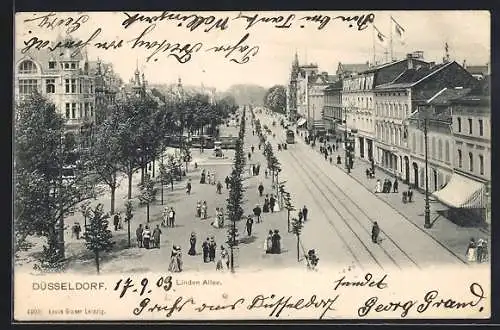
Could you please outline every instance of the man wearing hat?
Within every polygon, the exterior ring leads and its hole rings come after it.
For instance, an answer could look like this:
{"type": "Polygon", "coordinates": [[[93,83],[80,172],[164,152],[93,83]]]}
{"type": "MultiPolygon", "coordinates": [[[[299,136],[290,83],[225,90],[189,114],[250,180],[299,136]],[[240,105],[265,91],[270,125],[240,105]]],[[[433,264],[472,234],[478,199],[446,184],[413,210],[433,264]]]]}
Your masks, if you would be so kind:
{"type": "Polygon", "coordinates": [[[253,221],[252,215],[248,215],[246,223],[246,228],[248,236],[251,236],[252,231],[253,221]]]}

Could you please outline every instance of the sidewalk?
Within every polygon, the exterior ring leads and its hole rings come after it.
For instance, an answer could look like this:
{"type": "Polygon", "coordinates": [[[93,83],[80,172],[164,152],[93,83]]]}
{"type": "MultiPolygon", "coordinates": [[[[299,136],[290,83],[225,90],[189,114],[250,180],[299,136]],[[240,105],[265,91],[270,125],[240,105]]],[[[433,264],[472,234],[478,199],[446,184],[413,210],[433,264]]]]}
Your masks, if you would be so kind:
{"type": "MultiPolygon", "coordinates": [[[[470,238],[486,238],[489,243],[488,248],[491,249],[491,239],[489,231],[479,228],[471,228],[461,227],[455,224],[440,214],[440,211],[447,210],[446,206],[439,202],[434,200],[430,200],[431,220],[432,227],[428,229],[424,228],[425,195],[419,191],[414,190],[413,199],[413,203],[402,203],[402,192],[408,190],[408,185],[399,180],[399,193],[377,193],[378,197],[393,208],[415,226],[428,234],[438,242],[442,246],[463,260],[466,261],[465,252],[470,238]]],[[[350,176],[370,191],[374,191],[377,179],[383,180],[388,178],[394,183],[394,178],[384,171],[379,169],[375,171],[375,178],[370,179],[366,177],[365,170],[371,166],[369,162],[363,159],[357,158],[354,161],[354,167],[351,171],[350,176]]],[[[333,161],[332,166],[336,166],[345,171],[344,158],[344,149],[342,148],[332,154],[333,161]],[[337,154],[342,157],[342,164],[336,165],[337,154]]],[[[319,143],[317,143],[314,149],[319,152],[319,143]]],[[[304,143],[303,138],[299,138],[300,143],[304,143]]],[[[325,161],[325,165],[331,166],[328,161],[325,161]]]]}

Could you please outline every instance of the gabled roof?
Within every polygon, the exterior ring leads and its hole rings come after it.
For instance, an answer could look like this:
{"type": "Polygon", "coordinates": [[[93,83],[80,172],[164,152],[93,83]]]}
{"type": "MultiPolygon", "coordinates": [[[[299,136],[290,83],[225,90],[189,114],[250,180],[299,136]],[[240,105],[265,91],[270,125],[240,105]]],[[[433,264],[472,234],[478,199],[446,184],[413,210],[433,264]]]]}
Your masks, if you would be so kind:
{"type": "Polygon", "coordinates": [[[338,69],[336,70],[340,70],[342,72],[357,72],[357,73],[365,71],[369,69],[369,65],[368,63],[352,64],[344,64],[340,62],[339,61],[338,69]]]}
{"type": "Polygon", "coordinates": [[[429,99],[427,101],[428,104],[437,105],[445,105],[449,104],[451,100],[457,99],[464,96],[469,94],[471,92],[471,88],[444,88],[429,99]]]}
{"type": "Polygon", "coordinates": [[[391,82],[377,86],[376,89],[379,90],[390,89],[403,88],[407,88],[412,87],[423,81],[443,69],[456,62],[450,62],[432,66],[434,67],[427,67],[423,66],[419,68],[408,69],[404,71],[396,78],[391,82]]]}

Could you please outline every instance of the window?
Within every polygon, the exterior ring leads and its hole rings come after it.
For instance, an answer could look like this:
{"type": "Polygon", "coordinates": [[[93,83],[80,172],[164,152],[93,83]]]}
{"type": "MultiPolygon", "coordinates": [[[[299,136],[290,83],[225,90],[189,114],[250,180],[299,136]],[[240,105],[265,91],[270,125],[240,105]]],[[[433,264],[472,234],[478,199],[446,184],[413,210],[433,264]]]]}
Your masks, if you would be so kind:
{"type": "Polygon", "coordinates": [[[72,119],[75,119],[76,117],[76,109],[77,111],[76,103],[72,103],[71,106],[71,111],[72,119]]]}
{"type": "Polygon", "coordinates": [[[87,118],[88,118],[89,107],[89,103],[85,103],[84,106],[84,117],[87,118]]]}
{"type": "Polygon", "coordinates": [[[89,93],[92,94],[94,93],[94,87],[92,83],[93,82],[90,82],[89,87],[90,90],[89,93]]]}
{"type": "Polygon", "coordinates": [[[423,134],[419,134],[420,136],[419,152],[422,153],[423,153],[424,149],[424,138],[423,134]]]}
{"type": "Polygon", "coordinates": [[[54,61],[49,61],[48,65],[49,67],[49,69],[55,69],[56,67],[56,62],[54,61]]]}
{"type": "Polygon", "coordinates": [[[469,152],[469,169],[472,173],[474,169],[473,166],[473,156],[472,152],[469,152]]]}
{"type": "Polygon", "coordinates": [[[483,155],[479,155],[479,162],[480,174],[483,175],[484,175],[484,159],[483,155]]]}
{"type": "Polygon", "coordinates": [[[450,152],[449,141],[446,141],[445,144],[445,161],[448,162],[450,161],[450,152]]]}
{"type": "Polygon", "coordinates": [[[432,137],[431,150],[431,158],[434,159],[436,158],[436,142],[435,137],[432,137]]]}
{"type": "Polygon", "coordinates": [[[469,128],[469,134],[472,134],[473,130],[472,129],[472,119],[469,118],[468,120],[469,128]]]}
{"type": "Polygon", "coordinates": [[[65,92],[68,93],[76,93],[76,79],[65,79],[65,92]]]}
{"type": "Polygon", "coordinates": [[[64,63],[64,69],[69,69],[70,67],[69,63],[64,63]]]}
{"type": "Polygon", "coordinates": [[[459,117],[457,117],[457,129],[460,134],[462,128],[461,127],[461,118],[459,117]]]}
{"type": "Polygon", "coordinates": [[[66,119],[69,119],[70,117],[70,103],[66,103],[65,105],[66,115],[66,119]]]}
{"type": "Polygon", "coordinates": [[[93,115],[93,104],[91,104],[89,105],[90,109],[90,116],[92,119],[93,115]]]}
{"type": "Polygon", "coordinates": [[[459,148],[457,151],[458,160],[458,164],[459,168],[462,168],[462,152],[459,148]]]}
{"type": "Polygon", "coordinates": [[[408,116],[410,115],[409,111],[408,104],[406,104],[404,105],[405,109],[405,113],[407,117],[408,116]]]}
{"type": "Polygon", "coordinates": [[[483,134],[483,120],[481,119],[478,120],[479,124],[479,135],[482,136],[483,136],[484,132],[483,134]]]}
{"type": "Polygon", "coordinates": [[[27,60],[22,62],[21,62],[19,66],[19,73],[22,74],[29,74],[36,73],[37,71],[37,69],[34,63],[35,62],[29,61],[31,60],[27,60]]]}
{"type": "Polygon", "coordinates": [[[443,148],[442,144],[442,140],[440,138],[438,141],[438,159],[442,161],[443,157],[442,159],[443,154],[441,153],[443,153],[442,146],[443,148]]]}
{"type": "Polygon", "coordinates": [[[47,79],[46,82],[46,93],[55,93],[55,79],[47,79]]]}
{"type": "Polygon", "coordinates": [[[32,93],[37,90],[37,84],[38,84],[37,80],[33,79],[20,79],[19,82],[19,94],[24,95],[28,95],[32,93]]]}
{"type": "Polygon", "coordinates": [[[71,69],[76,69],[76,63],[72,62],[70,65],[71,69]]]}
{"type": "Polygon", "coordinates": [[[412,151],[415,152],[416,152],[416,134],[414,133],[412,133],[412,151]]]}
{"type": "Polygon", "coordinates": [[[83,92],[83,81],[81,78],[79,81],[79,93],[82,94],[83,92]]]}

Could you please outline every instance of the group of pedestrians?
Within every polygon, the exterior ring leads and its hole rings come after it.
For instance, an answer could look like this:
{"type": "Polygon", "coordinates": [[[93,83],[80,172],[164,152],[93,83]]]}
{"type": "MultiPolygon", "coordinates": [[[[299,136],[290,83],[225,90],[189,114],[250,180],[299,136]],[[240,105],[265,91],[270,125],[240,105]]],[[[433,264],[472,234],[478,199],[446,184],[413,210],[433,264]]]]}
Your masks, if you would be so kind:
{"type": "Polygon", "coordinates": [[[171,228],[175,227],[175,215],[176,213],[173,207],[168,208],[166,205],[162,213],[162,219],[161,226],[164,227],[171,227],[171,228]]]}
{"type": "Polygon", "coordinates": [[[281,243],[281,237],[279,234],[279,230],[275,229],[274,230],[269,230],[268,235],[265,240],[264,243],[264,250],[266,254],[280,254],[282,250],[281,243]]]}
{"type": "Polygon", "coordinates": [[[196,217],[198,217],[202,219],[206,219],[207,217],[207,204],[206,200],[202,202],[201,201],[197,201],[196,208],[196,217]]]}
{"type": "Polygon", "coordinates": [[[158,224],[155,229],[151,232],[148,224],[144,228],[141,223],[136,230],[136,238],[137,244],[139,248],[144,248],[148,249],[153,248],[160,248],[160,239],[162,232],[158,224]]]}
{"type": "Polygon", "coordinates": [[[301,209],[299,209],[298,214],[299,221],[307,222],[308,211],[307,207],[304,205],[305,206],[301,209]]]}
{"type": "Polygon", "coordinates": [[[481,238],[477,241],[473,238],[471,238],[466,251],[466,255],[467,261],[471,263],[475,262],[480,263],[484,262],[488,260],[488,244],[487,240],[481,238]]]}
{"type": "Polygon", "coordinates": [[[214,185],[216,184],[216,175],[215,171],[211,173],[212,172],[205,170],[207,169],[203,169],[201,173],[200,182],[200,184],[206,184],[206,183],[214,185]]]}
{"type": "Polygon", "coordinates": [[[390,179],[386,178],[384,181],[383,186],[382,184],[380,180],[381,179],[377,179],[375,190],[375,193],[390,193],[392,188],[392,193],[397,193],[399,184],[397,178],[394,179],[394,183],[392,183],[390,179]]]}

